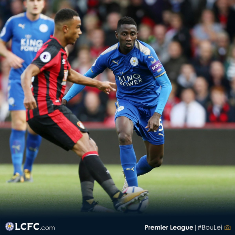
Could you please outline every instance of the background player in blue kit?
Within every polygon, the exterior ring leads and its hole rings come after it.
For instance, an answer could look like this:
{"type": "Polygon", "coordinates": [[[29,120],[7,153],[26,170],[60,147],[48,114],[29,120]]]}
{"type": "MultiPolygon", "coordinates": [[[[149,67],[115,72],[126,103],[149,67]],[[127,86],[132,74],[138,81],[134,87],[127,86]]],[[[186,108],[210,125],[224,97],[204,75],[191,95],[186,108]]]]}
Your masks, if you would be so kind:
{"type": "Polygon", "coordinates": [[[41,141],[41,137],[35,133],[28,126],[28,134],[26,144],[26,160],[24,166],[24,175],[22,171],[22,166],[25,143],[26,119],[26,111],[23,103],[24,95],[21,85],[21,75],[25,69],[32,61],[36,55],[37,52],[45,42],[49,39],[50,35],[53,35],[54,29],[54,21],[41,13],[45,4],[45,0],[25,0],[24,3],[27,11],[12,17],[7,21],[0,35],[0,55],[5,56],[11,67],[9,78],[9,93],[8,97],[9,109],[11,111],[12,129],[10,140],[10,145],[12,160],[14,168],[13,177],[7,182],[17,182],[32,181],[31,171],[34,160],[36,158],[41,141]],[[6,43],[12,38],[12,52],[7,50],[6,43]]]}
{"type": "MultiPolygon", "coordinates": [[[[171,84],[161,63],[152,47],[145,43],[137,40],[137,24],[131,17],[124,17],[119,20],[117,27],[116,36],[119,42],[106,50],[100,55],[90,69],[85,75],[93,78],[104,71],[108,66],[114,73],[117,86],[117,94],[116,113],[115,117],[120,149],[120,156],[121,162],[127,182],[129,186],[138,186],[137,176],[144,174],[161,165],[164,152],[164,132],[161,120],[161,116],[171,90],[171,84]],[[132,143],[133,128],[139,136],[141,136],[145,144],[147,154],[141,158],[136,165],[136,157],[132,143]]],[[[64,98],[64,104],[84,88],[82,85],[74,84],[64,98]]]]}

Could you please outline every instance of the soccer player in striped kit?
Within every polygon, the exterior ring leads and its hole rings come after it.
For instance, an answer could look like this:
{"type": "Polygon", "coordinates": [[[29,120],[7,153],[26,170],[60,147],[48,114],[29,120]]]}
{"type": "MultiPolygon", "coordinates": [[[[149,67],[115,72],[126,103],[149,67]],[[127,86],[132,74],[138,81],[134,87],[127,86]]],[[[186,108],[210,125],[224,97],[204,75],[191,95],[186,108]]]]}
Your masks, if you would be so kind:
{"type": "Polygon", "coordinates": [[[116,210],[124,211],[129,204],[148,194],[147,189],[142,191],[129,194],[122,193],[115,185],[108,171],[100,160],[98,153],[98,149],[95,143],[90,137],[87,130],[77,118],[62,102],[66,85],[66,80],[72,82],[95,87],[107,93],[115,89],[112,87],[115,83],[106,82],[102,82],[83,76],[72,69],[68,61],[65,47],[69,44],[74,44],[81,34],[81,22],[80,18],[76,12],[70,9],[62,9],[55,15],[55,29],[54,36],[47,41],[39,51],[33,61],[24,72],[21,77],[25,97],[24,104],[27,110],[27,120],[30,127],[37,133],[46,139],[66,150],[73,150],[76,154],[82,158],[79,168],[79,173],[83,198],[83,205],[81,210],[85,212],[90,211],[107,211],[109,210],[98,205],[94,200],[93,194],[94,180],[96,180],[110,197],[116,210]],[[34,77],[31,88],[31,78],[34,77]]]}

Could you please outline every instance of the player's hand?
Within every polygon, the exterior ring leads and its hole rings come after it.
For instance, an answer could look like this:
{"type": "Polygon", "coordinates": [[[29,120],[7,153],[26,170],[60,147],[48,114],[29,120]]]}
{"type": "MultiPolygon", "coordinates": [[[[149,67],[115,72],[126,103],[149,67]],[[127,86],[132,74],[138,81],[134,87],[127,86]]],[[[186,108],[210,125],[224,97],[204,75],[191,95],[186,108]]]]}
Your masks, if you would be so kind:
{"type": "Polygon", "coordinates": [[[21,68],[22,67],[22,63],[25,61],[11,52],[9,50],[9,53],[8,53],[6,58],[10,66],[14,68],[15,69],[21,68]]]}
{"type": "Polygon", "coordinates": [[[62,100],[62,105],[66,105],[67,104],[67,100],[63,99],[62,100]]]}
{"type": "Polygon", "coordinates": [[[24,100],[24,104],[25,108],[30,110],[36,108],[37,108],[36,100],[35,99],[32,94],[31,95],[25,96],[24,100]]]}
{"type": "Polygon", "coordinates": [[[108,94],[112,91],[116,91],[115,86],[116,88],[116,83],[106,82],[108,81],[102,82],[98,81],[98,83],[97,88],[102,91],[106,93],[107,94],[108,94]]]}
{"type": "Polygon", "coordinates": [[[158,129],[159,128],[161,115],[159,113],[155,112],[151,118],[149,119],[148,124],[145,128],[149,129],[146,131],[150,132],[153,131],[157,131],[158,129]]]}

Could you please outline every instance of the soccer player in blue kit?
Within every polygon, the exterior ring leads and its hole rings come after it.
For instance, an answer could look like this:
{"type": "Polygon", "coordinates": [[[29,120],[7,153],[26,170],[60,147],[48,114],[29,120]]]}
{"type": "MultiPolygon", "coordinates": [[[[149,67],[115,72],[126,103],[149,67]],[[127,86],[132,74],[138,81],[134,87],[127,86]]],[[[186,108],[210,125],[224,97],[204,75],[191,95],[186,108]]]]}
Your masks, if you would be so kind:
{"type": "Polygon", "coordinates": [[[26,142],[26,160],[24,166],[24,174],[21,168],[22,167],[23,157],[25,146],[26,118],[26,111],[23,103],[24,95],[21,85],[21,75],[25,69],[33,60],[37,52],[50,37],[54,31],[54,21],[50,18],[42,14],[41,13],[45,4],[45,0],[25,0],[24,4],[26,8],[26,12],[9,18],[1,32],[0,37],[0,54],[6,58],[11,68],[9,79],[9,93],[8,97],[9,109],[11,113],[12,130],[10,138],[10,147],[12,160],[14,168],[13,177],[7,182],[12,183],[28,181],[32,181],[31,171],[33,163],[37,155],[41,141],[41,137],[28,127],[28,134],[26,142]],[[11,39],[12,41],[12,52],[6,49],[6,43],[11,39]]]}
{"type": "MultiPolygon", "coordinates": [[[[165,70],[152,47],[145,43],[137,40],[137,24],[131,17],[123,17],[118,21],[117,30],[115,34],[119,42],[106,50],[100,55],[85,76],[93,78],[104,71],[108,66],[114,73],[117,86],[117,97],[115,121],[119,142],[121,162],[128,186],[138,186],[137,176],[142,175],[152,170],[153,168],[161,166],[164,152],[164,133],[161,116],[171,90],[171,84],[165,70]],[[147,154],[141,157],[137,164],[136,157],[132,142],[133,128],[139,136],[141,136],[145,144],[147,154]]],[[[63,99],[64,104],[82,90],[84,86],[78,84],[74,84],[63,99]]]]}

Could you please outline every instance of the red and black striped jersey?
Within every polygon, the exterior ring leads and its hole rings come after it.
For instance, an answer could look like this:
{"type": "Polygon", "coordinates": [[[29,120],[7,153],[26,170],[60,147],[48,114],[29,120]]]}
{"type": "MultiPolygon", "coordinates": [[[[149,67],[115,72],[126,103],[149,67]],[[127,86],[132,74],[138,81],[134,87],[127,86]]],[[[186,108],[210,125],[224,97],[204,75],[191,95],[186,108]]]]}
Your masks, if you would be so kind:
{"type": "Polygon", "coordinates": [[[40,73],[36,76],[32,78],[32,87],[31,89],[35,98],[37,104],[37,108],[32,110],[27,110],[27,119],[31,118],[38,115],[44,115],[54,111],[53,105],[61,105],[62,98],[64,95],[68,73],[68,71],[71,67],[68,61],[67,55],[65,50],[58,41],[55,37],[51,37],[42,47],[38,52],[35,58],[32,63],[39,67],[40,73]]]}

